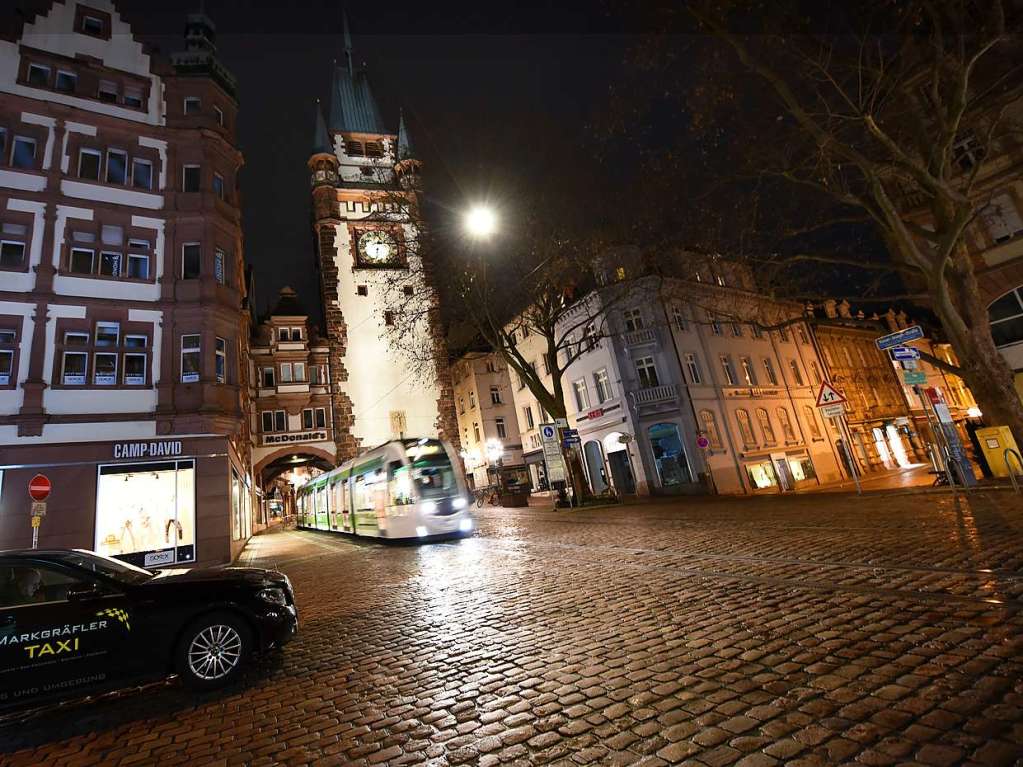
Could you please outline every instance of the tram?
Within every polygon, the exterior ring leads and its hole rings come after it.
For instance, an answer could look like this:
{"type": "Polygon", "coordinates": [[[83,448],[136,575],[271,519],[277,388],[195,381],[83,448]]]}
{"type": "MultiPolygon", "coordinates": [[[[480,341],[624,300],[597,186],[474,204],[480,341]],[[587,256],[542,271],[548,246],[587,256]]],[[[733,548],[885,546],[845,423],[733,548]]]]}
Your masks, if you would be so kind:
{"type": "Polygon", "coordinates": [[[296,492],[299,528],[341,532],[361,536],[385,538],[392,540],[467,535],[474,530],[474,521],[469,511],[468,494],[464,478],[450,446],[437,439],[424,438],[389,441],[304,484],[296,492]]]}

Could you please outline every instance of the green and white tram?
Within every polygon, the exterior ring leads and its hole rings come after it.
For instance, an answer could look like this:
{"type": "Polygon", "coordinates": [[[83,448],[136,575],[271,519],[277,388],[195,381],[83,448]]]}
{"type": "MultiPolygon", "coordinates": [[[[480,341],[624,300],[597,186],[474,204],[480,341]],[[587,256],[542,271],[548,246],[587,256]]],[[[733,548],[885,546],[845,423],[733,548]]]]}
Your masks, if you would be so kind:
{"type": "Polygon", "coordinates": [[[469,511],[468,494],[464,478],[450,447],[440,440],[425,438],[390,441],[304,484],[296,492],[299,527],[391,539],[401,539],[464,535],[472,532],[475,523],[469,511]]]}

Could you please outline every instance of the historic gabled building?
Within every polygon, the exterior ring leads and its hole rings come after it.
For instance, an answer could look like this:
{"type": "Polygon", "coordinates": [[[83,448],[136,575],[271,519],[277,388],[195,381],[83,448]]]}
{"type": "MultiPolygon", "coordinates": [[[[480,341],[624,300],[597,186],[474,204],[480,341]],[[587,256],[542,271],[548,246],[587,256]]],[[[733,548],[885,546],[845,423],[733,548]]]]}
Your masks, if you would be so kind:
{"type": "Polygon", "coordinates": [[[405,123],[399,119],[396,129],[385,122],[372,93],[365,69],[353,64],[351,42],[346,29],[344,63],[334,68],[327,120],[318,109],[313,151],[309,160],[318,266],[320,273],[326,336],[331,344],[333,427],[339,461],[390,439],[405,436],[440,436],[458,446],[458,433],[448,368],[430,272],[418,249],[415,216],[420,162],[416,159],[405,123]],[[396,323],[402,324],[403,347],[426,351],[427,365],[412,365],[390,336],[396,323]]]}
{"type": "Polygon", "coordinates": [[[46,474],[55,486],[38,537],[42,546],[84,547],[147,566],[233,560],[250,533],[250,496],[246,350],[249,333],[236,176],[243,162],[235,140],[237,97],[234,79],[215,58],[214,24],[202,13],[187,16],[185,50],[163,60],[142,45],[110,0],[42,3],[38,15],[8,13],[0,49],[0,355],[0,548],[26,546],[31,539],[27,485],[34,472],[46,474]]]}
{"type": "Polygon", "coordinates": [[[280,292],[278,302],[263,322],[255,328],[251,344],[250,367],[253,447],[252,452],[253,472],[260,503],[259,524],[267,524],[270,518],[268,502],[280,486],[276,478],[310,464],[320,470],[330,470],[336,462],[330,389],[329,345],[308,322],[308,314],[291,288],[285,287],[280,292]]]}

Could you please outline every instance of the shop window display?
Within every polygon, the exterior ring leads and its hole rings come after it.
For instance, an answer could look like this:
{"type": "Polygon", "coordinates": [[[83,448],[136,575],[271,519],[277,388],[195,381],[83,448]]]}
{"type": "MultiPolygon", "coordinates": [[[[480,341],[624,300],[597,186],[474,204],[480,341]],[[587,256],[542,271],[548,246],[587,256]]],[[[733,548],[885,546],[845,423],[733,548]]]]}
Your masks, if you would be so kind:
{"type": "Polygon", "coordinates": [[[101,554],[116,557],[143,567],[156,567],[195,561],[195,465],[193,459],[143,464],[99,466],[96,512],[96,551],[101,554]]]}
{"type": "Polygon", "coordinates": [[[675,486],[692,481],[677,425],[670,423],[659,423],[650,427],[648,431],[649,438],[655,461],[659,480],[662,487],[668,487],[675,486]]]}

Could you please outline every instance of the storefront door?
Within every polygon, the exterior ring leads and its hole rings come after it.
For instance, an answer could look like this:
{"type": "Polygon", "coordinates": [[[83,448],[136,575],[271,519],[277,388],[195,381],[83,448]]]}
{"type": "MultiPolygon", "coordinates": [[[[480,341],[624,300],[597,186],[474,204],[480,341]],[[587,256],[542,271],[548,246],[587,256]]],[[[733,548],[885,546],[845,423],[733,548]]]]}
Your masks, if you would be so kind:
{"type": "Polygon", "coordinates": [[[779,482],[780,488],[783,492],[794,489],[794,482],[786,454],[771,454],[771,459],[774,466],[776,476],[779,482]]]}
{"type": "Polygon", "coordinates": [[[584,445],[584,451],[587,469],[589,477],[591,489],[596,495],[604,492],[608,489],[607,478],[604,466],[603,453],[600,443],[595,440],[591,440],[584,445]]]}

